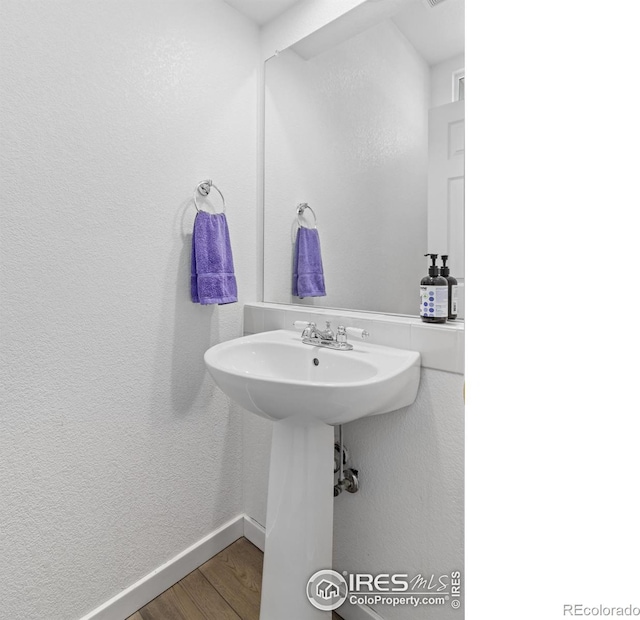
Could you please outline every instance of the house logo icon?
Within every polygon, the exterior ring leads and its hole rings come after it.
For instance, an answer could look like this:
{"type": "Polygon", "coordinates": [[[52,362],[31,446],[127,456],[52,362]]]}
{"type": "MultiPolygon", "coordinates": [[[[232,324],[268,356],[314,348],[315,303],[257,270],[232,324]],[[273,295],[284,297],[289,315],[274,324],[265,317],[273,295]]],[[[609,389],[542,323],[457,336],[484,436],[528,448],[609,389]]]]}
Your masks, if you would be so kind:
{"type": "Polygon", "coordinates": [[[343,576],[332,570],[322,570],[315,573],[308,581],[306,591],[307,596],[311,604],[318,609],[325,611],[335,610],[343,604],[347,597],[348,593],[348,589],[347,584],[343,576]]]}
{"type": "Polygon", "coordinates": [[[339,589],[337,585],[331,582],[326,579],[322,579],[316,586],[316,593],[319,598],[327,600],[331,600],[334,596],[339,596],[339,589]]]}

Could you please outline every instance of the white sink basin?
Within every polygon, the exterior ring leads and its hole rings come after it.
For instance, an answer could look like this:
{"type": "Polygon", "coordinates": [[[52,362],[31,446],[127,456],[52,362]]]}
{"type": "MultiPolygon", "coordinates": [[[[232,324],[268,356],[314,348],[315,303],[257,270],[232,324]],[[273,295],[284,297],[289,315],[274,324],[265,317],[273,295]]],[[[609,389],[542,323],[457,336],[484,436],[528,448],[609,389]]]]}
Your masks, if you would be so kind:
{"type": "Polygon", "coordinates": [[[299,332],[279,330],[247,336],[219,344],[205,351],[205,363],[219,387],[232,399],[249,411],[274,421],[272,437],[267,506],[266,536],[260,614],[260,620],[331,620],[331,611],[313,606],[307,597],[307,580],[318,571],[332,567],[334,430],[332,426],[367,416],[389,412],[411,404],[416,397],[420,375],[420,355],[416,352],[352,341],[354,350],[342,351],[303,344],[299,332]]]}
{"type": "Polygon", "coordinates": [[[276,330],[243,337],[222,343],[211,348],[205,354],[205,363],[219,387],[231,398],[247,410],[273,420],[295,417],[319,421],[332,425],[341,424],[366,416],[389,412],[411,404],[415,399],[419,383],[420,367],[420,355],[416,352],[358,342],[351,351],[340,351],[303,344],[299,333],[287,330],[276,330]]]}

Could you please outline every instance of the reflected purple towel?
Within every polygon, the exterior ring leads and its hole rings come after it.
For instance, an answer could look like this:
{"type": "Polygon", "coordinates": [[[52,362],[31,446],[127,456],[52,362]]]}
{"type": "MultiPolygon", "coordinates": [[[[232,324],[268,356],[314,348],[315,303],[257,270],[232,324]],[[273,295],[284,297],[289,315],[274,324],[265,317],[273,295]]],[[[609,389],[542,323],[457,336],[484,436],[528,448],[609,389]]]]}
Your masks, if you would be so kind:
{"type": "Polygon", "coordinates": [[[317,229],[312,229],[304,227],[298,227],[294,253],[293,280],[293,295],[301,298],[326,296],[319,237],[317,229]]]}
{"type": "Polygon", "coordinates": [[[191,298],[194,303],[207,304],[224,304],[237,302],[237,288],[227,223],[225,214],[213,214],[201,211],[195,217],[193,236],[191,272],[191,298]]]}

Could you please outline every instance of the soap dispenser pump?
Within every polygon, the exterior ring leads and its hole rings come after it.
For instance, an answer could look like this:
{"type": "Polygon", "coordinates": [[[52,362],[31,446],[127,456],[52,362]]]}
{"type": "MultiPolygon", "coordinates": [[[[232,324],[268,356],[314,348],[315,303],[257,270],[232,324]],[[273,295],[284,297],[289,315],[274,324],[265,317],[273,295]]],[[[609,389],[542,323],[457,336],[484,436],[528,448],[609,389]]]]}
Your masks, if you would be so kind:
{"type": "Polygon", "coordinates": [[[453,320],[457,318],[458,310],[457,312],[458,300],[458,281],[452,276],[450,276],[450,270],[446,263],[448,259],[448,255],[441,255],[442,262],[442,266],[440,270],[440,275],[446,279],[448,283],[448,319],[453,320]]]}
{"type": "Polygon", "coordinates": [[[443,277],[438,275],[439,270],[436,264],[438,254],[424,254],[431,258],[432,264],[429,268],[429,275],[424,277],[421,281],[420,286],[420,314],[422,321],[432,323],[442,323],[446,322],[448,314],[448,281],[443,277]]]}

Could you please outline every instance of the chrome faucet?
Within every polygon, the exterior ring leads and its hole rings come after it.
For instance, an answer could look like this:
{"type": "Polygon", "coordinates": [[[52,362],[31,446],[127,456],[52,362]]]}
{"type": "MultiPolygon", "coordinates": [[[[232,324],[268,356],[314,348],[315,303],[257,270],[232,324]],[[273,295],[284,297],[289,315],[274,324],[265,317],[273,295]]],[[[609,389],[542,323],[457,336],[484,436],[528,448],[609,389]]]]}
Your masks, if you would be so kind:
{"type": "Polygon", "coordinates": [[[367,331],[355,328],[347,328],[343,326],[338,326],[336,334],[331,328],[331,322],[326,320],[326,328],[320,331],[314,322],[296,321],[292,324],[298,329],[303,328],[302,335],[302,343],[314,346],[319,346],[326,347],[338,350],[353,350],[353,345],[349,344],[347,340],[347,334],[348,332],[363,339],[370,335],[367,331]]]}

